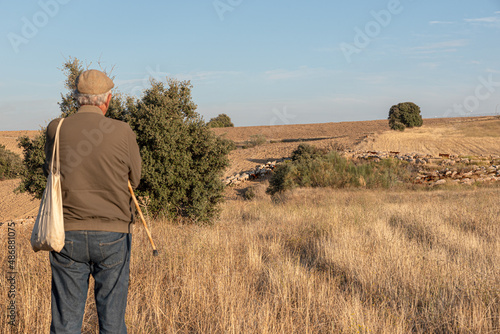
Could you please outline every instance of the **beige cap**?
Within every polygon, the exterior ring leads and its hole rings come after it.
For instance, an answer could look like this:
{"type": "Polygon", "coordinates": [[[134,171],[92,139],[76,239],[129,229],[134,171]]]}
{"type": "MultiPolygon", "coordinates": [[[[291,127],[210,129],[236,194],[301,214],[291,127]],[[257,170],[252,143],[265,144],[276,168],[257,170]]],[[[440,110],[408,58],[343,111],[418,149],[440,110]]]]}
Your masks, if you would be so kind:
{"type": "Polygon", "coordinates": [[[77,77],[76,82],[76,87],[79,93],[84,94],[94,95],[103,94],[107,92],[113,88],[114,84],[112,80],[104,73],[98,70],[88,70],[83,72],[77,77]]]}

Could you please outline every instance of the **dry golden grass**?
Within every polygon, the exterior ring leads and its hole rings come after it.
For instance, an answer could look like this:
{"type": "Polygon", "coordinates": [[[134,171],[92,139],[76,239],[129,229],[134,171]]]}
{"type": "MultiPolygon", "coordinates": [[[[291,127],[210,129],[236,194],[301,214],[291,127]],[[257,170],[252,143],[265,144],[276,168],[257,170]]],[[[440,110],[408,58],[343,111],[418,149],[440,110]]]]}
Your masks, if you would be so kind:
{"type": "MultiPolygon", "coordinates": [[[[154,259],[144,231],[138,225],[134,235],[129,296],[126,320],[130,333],[494,333],[500,332],[500,223],[499,188],[478,188],[426,191],[405,191],[300,189],[272,201],[259,184],[254,201],[227,201],[221,219],[212,227],[182,226],[153,221],[152,233],[161,255],[154,259]]],[[[17,226],[18,266],[18,324],[16,333],[47,333],[50,320],[50,271],[47,253],[33,253],[27,241],[31,226],[17,226]]],[[[87,306],[84,333],[95,333],[97,320],[92,301],[87,306]]],[[[4,274],[0,278],[0,300],[7,300],[4,274]]],[[[5,251],[0,251],[2,269],[6,266],[5,251]]],[[[2,316],[0,328],[9,328],[2,316]]],[[[6,228],[1,226],[1,237],[4,242],[6,228]]]]}
{"type": "Polygon", "coordinates": [[[444,153],[462,155],[481,155],[500,154],[500,119],[494,118],[487,118],[472,121],[457,121],[444,125],[426,125],[425,121],[423,126],[419,128],[406,129],[404,132],[394,131],[387,131],[369,138],[360,144],[356,149],[363,150],[383,151],[416,152],[430,154],[437,156],[440,153],[444,153]]]}

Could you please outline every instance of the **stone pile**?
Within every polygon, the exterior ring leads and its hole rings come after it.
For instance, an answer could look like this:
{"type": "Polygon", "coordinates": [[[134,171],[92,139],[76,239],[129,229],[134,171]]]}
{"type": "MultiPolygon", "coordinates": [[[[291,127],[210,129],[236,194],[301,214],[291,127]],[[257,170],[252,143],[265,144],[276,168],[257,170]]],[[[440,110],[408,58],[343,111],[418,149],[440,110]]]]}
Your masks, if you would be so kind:
{"type": "Polygon", "coordinates": [[[253,180],[264,176],[268,174],[274,169],[276,165],[286,160],[289,160],[289,158],[283,158],[278,160],[270,161],[261,165],[257,165],[254,169],[246,171],[241,172],[232,176],[228,177],[224,180],[224,185],[236,185],[249,180],[253,180]]]}
{"type": "Polygon", "coordinates": [[[500,165],[482,166],[473,165],[470,169],[445,168],[443,170],[427,171],[420,170],[413,183],[422,184],[428,184],[439,185],[449,183],[457,183],[470,185],[476,182],[481,182],[479,183],[500,181],[500,165]]]}
{"type": "Polygon", "coordinates": [[[417,184],[439,185],[449,183],[472,184],[476,182],[491,182],[500,181],[500,156],[496,155],[467,157],[462,157],[457,155],[440,153],[437,157],[429,154],[414,153],[402,154],[399,152],[381,152],[370,151],[366,152],[354,151],[349,151],[342,153],[345,157],[355,160],[371,160],[377,162],[383,159],[393,158],[413,164],[423,166],[427,164],[428,170],[420,169],[413,182],[417,184]],[[436,168],[429,168],[432,166],[436,166],[436,168]]]}
{"type": "MultiPolygon", "coordinates": [[[[491,182],[500,181],[500,156],[496,155],[468,157],[463,157],[451,154],[439,154],[437,157],[429,154],[416,153],[416,152],[403,154],[399,152],[389,151],[351,151],[343,151],[341,155],[351,160],[357,161],[362,160],[378,162],[384,159],[392,158],[410,163],[420,168],[413,182],[417,184],[439,185],[449,183],[472,184],[476,182],[491,182]]],[[[224,180],[225,185],[237,185],[249,180],[257,179],[272,172],[276,165],[291,158],[283,158],[262,164],[251,170],[241,172],[232,176],[228,177],[224,180]]]]}

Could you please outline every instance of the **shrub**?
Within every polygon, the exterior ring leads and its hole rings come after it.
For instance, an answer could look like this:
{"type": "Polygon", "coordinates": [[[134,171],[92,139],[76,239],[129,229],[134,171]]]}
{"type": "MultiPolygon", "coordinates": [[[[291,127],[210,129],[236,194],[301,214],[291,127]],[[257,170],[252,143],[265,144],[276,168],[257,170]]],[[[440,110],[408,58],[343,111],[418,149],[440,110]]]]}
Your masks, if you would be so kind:
{"type": "Polygon", "coordinates": [[[189,81],[179,81],[168,78],[168,88],[161,82],[152,81],[152,87],[146,90],[143,97],[130,110],[130,123],[136,134],[141,151],[143,173],[138,192],[150,198],[150,212],[154,215],[165,215],[169,217],[182,216],[198,222],[208,222],[218,211],[218,204],[223,198],[222,173],[229,162],[227,155],[231,148],[231,141],[217,137],[195,111],[196,107],[191,98],[191,86],[189,81]]]}
{"type": "Polygon", "coordinates": [[[271,195],[289,190],[295,187],[323,187],[342,188],[347,187],[390,188],[400,181],[409,179],[410,172],[406,167],[405,163],[398,160],[390,159],[385,159],[377,163],[373,162],[365,163],[357,165],[351,161],[343,157],[337,152],[334,151],[327,154],[318,155],[313,158],[308,158],[296,159],[284,164],[278,165],[275,169],[270,181],[270,185],[267,192],[271,195]]]}
{"type": "Polygon", "coordinates": [[[263,135],[262,134],[258,134],[256,135],[252,135],[249,140],[245,141],[245,144],[243,148],[248,148],[262,145],[266,143],[267,142],[267,138],[263,135]]]}
{"type": "Polygon", "coordinates": [[[423,122],[422,118],[420,114],[420,108],[415,103],[411,102],[407,102],[403,103],[400,103],[391,107],[389,113],[389,125],[391,129],[395,130],[404,131],[405,127],[409,127],[409,128],[422,126],[423,122]]]}
{"type": "Polygon", "coordinates": [[[269,182],[269,186],[266,192],[271,195],[274,195],[278,193],[282,193],[293,188],[297,186],[296,178],[297,166],[292,162],[287,161],[283,163],[276,166],[274,170],[271,178],[269,182]]]}
{"type": "Polygon", "coordinates": [[[45,142],[45,131],[40,131],[39,134],[32,139],[27,136],[18,137],[18,146],[23,149],[24,156],[23,161],[24,167],[20,175],[21,177],[21,182],[16,191],[31,193],[36,198],[40,199],[41,198],[46,185],[46,178],[43,173],[43,166],[45,159],[45,154],[44,150],[45,142]]]}
{"type": "MultiPolygon", "coordinates": [[[[196,107],[191,98],[191,86],[189,82],[182,82],[167,78],[168,88],[161,82],[151,81],[151,88],[146,89],[141,100],[115,92],[106,116],[128,122],[136,134],[142,157],[142,170],[141,181],[136,195],[149,196],[148,211],[155,216],[178,217],[185,217],[194,222],[209,222],[218,212],[218,205],[223,199],[223,184],[221,180],[223,170],[228,164],[228,153],[234,144],[229,140],[218,137],[214,134],[196,111],[196,107]]],[[[26,168],[22,174],[22,182],[17,190],[29,192],[39,199],[45,189],[46,179],[43,175],[45,132],[43,128],[39,135],[33,139],[26,137],[19,138],[19,145],[25,152],[24,164],[26,168]]],[[[61,117],[66,117],[77,111],[77,105],[72,94],[74,88],[74,79],[83,69],[77,59],[70,59],[63,68],[67,76],[66,86],[68,93],[62,96],[62,100],[59,104],[62,112],[61,117]]]]}
{"type": "Polygon", "coordinates": [[[324,155],[324,152],[317,148],[311,145],[307,144],[300,144],[295,151],[292,152],[292,156],[291,157],[293,161],[306,160],[315,159],[324,155]]]}
{"type": "Polygon", "coordinates": [[[246,189],[243,194],[243,198],[246,200],[251,200],[255,199],[256,195],[256,193],[254,187],[250,187],[246,189]]]}
{"type": "Polygon", "coordinates": [[[9,150],[7,150],[5,146],[0,144],[0,180],[6,179],[10,179],[14,178],[19,177],[22,172],[23,168],[22,161],[19,155],[9,150]]]}
{"type": "Polygon", "coordinates": [[[216,117],[211,119],[210,120],[207,124],[208,126],[212,128],[229,127],[234,127],[234,125],[231,120],[229,116],[225,114],[220,114],[216,117]]]}

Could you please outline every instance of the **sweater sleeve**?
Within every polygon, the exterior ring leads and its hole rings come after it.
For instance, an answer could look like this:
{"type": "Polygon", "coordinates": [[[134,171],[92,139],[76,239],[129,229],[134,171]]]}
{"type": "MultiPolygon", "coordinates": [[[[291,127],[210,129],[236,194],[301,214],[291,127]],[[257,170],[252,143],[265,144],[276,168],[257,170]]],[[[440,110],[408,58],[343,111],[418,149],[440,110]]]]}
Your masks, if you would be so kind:
{"type": "Polygon", "coordinates": [[[140,151],[136,140],[136,136],[134,132],[129,128],[129,153],[130,159],[129,174],[129,178],[132,186],[135,190],[139,184],[141,176],[141,160],[140,151]]]}

